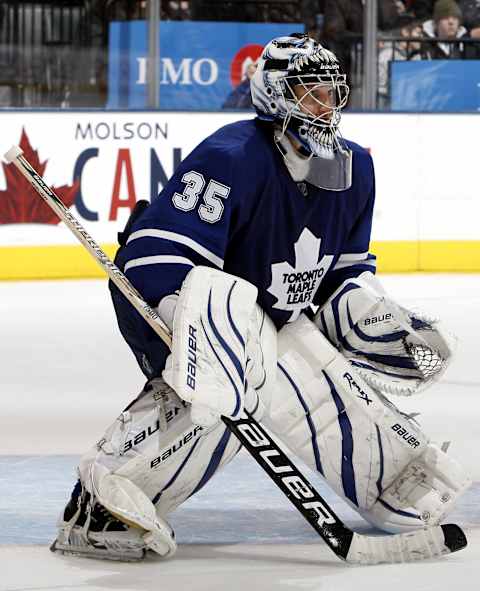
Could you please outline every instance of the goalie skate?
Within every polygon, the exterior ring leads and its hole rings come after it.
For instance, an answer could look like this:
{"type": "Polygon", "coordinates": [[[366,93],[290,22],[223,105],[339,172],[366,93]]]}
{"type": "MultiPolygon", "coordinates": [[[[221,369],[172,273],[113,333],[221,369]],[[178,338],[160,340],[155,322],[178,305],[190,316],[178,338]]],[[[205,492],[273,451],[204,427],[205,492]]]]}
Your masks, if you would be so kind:
{"type": "Polygon", "coordinates": [[[132,562],[141,560],[145,557],[148,548],[143,538],[144,531],[126,524],[115,517],[98,503],[91,503],[89,492],[79,493],[80,485],[78,484],[74,490],[71,498],[59,520],[57,538],[50,547],[51,551],[63,554],[94,558],[132,562]]]}

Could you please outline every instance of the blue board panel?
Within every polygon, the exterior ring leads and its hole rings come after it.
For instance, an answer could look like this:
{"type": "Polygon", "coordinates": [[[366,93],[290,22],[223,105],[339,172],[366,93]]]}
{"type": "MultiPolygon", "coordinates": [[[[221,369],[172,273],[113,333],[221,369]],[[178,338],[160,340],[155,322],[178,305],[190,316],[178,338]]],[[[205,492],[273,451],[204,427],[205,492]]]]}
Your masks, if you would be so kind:
{"type": "Polygon", "coordinates": [[[453,112],[480,111],[480,60],[438,60],[426,61],[393,61],[390,66],[391,109],[395,111],[436,112],[453,112]]]}
{"type": "MultiPolygon", "coordinates": [[[[160,108],[166,110],[219,110],[234,87],[240,82],[246,66],[257,58],[265,44],[276,36],[289,34],[296,30],[303,31],[302,24],[209,22],[168,21],[160,23],[160,108]]],[[[148,25],[146,21],[111,22],[109,41],[109,87],[108,108],[146,108],[148,92],[147,79],[148,25]]]]}

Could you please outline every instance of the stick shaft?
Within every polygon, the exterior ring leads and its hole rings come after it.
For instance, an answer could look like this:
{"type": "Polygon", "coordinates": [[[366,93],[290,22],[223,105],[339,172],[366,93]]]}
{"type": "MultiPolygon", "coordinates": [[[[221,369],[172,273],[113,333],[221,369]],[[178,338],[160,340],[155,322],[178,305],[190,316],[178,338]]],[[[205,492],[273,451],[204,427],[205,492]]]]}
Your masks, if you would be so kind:
{"type": "Polygon", "coordinates": [[[169,330],[155,310],[148,305],[136,289],[79,222],[56,194],[23,156],[19,155],[12,162],[42,198],[68,227],[107,274],[112,281],[165,343],[171,349],[171,336],[169,330]]]}

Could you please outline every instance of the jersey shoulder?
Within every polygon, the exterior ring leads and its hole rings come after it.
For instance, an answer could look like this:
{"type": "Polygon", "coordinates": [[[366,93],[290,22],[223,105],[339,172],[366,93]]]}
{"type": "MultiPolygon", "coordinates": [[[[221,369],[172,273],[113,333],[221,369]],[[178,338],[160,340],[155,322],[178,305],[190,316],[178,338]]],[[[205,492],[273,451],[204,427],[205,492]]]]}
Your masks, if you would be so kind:
{"type": "Polygon", "coordinates": [[[374,179],[375,175],[373,161],[372,157],[369,150],[350,140],[343,139],[344,143],[352,152],[353,172],[354,184],[360,183],[363,187],[365,189],[374,185],[374,179]]]}
{"type": "Polygon", "coordinates": [[[343,139],[343,141],[346,145],[352,152],[354,156],[361,158],[368,159],[366,160],[371,160],[371,156],[370,151],[366,148],[352,141],[347,139],[343,139]]]}
{"type": "Polygon", "coordinates": [[[194,166],[204,167],[208,169],[217,168],[225,172],[229,171],[233,174],[243,174],[248,171],[250,175],[262,169],[258,164],[265,166],[274,165],[274,156],[272,152],[273,143],[268,136],[268,132],[257,119],[239,121],[223,126],[214,132],[198,145],[182,163],[182,168],[194,166]]]}

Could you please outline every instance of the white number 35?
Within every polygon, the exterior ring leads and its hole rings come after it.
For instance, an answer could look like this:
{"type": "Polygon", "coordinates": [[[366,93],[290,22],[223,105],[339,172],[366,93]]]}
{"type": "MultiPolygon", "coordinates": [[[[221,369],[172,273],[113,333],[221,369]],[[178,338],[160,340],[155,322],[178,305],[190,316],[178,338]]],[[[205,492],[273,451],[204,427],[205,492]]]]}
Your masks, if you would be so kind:
{"type": "MultiPolygon", "coordinates": [[[[232,188],[212,179],[208,183],[206,190],[203,194],[202,201],[198,208],[198,214],[203,221],[211,223],[217,222],[221,219],[224,210],[224,206],[221,199],[226,199],[232,188]]],[[[182,193],[175,192],[172,198],[173,205],[177,208],[183,211],[191,211],[195,208],[206,184],[205,178],[202,174],[195,171],[189,171],[183,175],[181,180],[186,185],[182,193]]]]}

